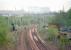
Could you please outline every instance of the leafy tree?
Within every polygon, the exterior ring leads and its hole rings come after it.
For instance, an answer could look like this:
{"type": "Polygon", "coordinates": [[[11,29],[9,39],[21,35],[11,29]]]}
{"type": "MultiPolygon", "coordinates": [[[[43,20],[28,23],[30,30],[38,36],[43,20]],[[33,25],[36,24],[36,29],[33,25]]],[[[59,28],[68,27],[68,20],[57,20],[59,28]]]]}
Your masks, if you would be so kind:
{"type": "Polygon", "coordinates": [[[71,26],[71,9],[70,9],[66,12],[62,11],[58,12],[54,18],[52,20],[51,18],[51,23],[53,23],[65,26],[71,26]]]}

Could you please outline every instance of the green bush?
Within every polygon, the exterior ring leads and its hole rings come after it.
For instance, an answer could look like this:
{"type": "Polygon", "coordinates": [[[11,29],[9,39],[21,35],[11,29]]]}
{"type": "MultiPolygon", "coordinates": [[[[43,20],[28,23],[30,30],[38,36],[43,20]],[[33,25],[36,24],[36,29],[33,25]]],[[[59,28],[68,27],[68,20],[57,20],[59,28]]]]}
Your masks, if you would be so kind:
{"type": "Polygon", "coordinates": [[[59,29],[55,28],[48,27],[48,36],[49,40],[52,40],[58,36],[58,30],[59,29]]]}

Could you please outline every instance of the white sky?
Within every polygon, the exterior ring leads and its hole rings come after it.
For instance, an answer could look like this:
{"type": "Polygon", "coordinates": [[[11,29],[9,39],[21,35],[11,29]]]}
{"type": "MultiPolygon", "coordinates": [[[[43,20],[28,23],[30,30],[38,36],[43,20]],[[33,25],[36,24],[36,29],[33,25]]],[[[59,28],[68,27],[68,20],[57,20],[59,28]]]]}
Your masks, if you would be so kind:
{"type": "Polygon", "coordinates": [[[0,0],[0,10],[15,10],[15,8],[18,10],[23,9],[27,10],[31,7],[48,7],[51,11],[55,11],[62,10],[64,5],[65,10],[67,10],[71,7],[70,3],[71,5],[71,1],[69,0],[0,0]]]}

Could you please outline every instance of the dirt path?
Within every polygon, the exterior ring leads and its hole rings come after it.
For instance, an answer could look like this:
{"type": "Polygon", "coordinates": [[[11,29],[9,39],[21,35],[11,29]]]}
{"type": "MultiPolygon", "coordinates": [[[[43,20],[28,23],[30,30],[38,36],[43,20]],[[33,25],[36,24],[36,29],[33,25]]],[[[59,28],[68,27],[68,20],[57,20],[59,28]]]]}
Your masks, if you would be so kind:
{"type": "Polygon", "coordinates": [[[17,50],[26,50],[25,38],[25,36],[24,29],[19,32],[19,36],[17,44],[17,50]]]}

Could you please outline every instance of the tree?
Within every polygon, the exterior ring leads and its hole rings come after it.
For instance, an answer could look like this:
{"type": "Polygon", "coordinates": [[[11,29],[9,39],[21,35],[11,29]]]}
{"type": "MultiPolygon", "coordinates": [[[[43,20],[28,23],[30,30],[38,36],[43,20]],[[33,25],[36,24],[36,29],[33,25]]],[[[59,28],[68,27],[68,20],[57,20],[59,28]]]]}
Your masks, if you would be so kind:
{"type": "Polygon", "coordinates": [[[66,12],[62,11],[58,12],[54,18],[52,19],[52,23],[58,24],[62,26],[71,26],[71,9],[70,9],[66,12]]]}

